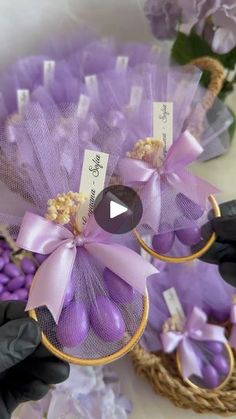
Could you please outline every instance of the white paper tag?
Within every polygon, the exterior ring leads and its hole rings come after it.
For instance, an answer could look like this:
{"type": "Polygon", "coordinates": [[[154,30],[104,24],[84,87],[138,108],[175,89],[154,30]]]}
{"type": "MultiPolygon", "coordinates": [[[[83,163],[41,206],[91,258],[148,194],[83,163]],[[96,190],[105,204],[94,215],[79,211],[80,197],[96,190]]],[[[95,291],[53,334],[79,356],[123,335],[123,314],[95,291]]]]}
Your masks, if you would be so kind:
{"type": "Polygon", "coordinates": [[[128,66],[129,58],[128,56],[118,56],[116,60],[116,70],[120,72],[120,71],[124,71],[126,70],[128,66]]]}
{"type": "Polygon", "coordinates": [[[138,108],[140,105],[142,98],[143,92],[143,88],[139,86],[136,85],[131,88],[130,100],[129,107],[134,108],[138,108]]]}
{"type": "Polygon", "coordinates": [[[166,157],[167,153],[173,142],[173,102],[153,102],[153,136],[155,139],[159,139],[163,141],[164,145],[163,154],[164,152],[164,158],[166,157]]]}
{"type": "Polygon", "coordinates": [[[90,105],[90,98],[88,96],[81,94],[79,98],[79,101],[77,110],[77,114],[80,119],[84,120],[86,117],[88,113],[90,105]]]}
{"type": "Polygon", "coordinates": [[[177,316],[180,320],[184,320],[185,318],[185,314],[183,308],[176,291],[174,287],[172,287],[163,292],[163,296],[171,316],[177,316]]]}
{"type": "Polygon", "coordinates": [[[109,156],[107,153],[103,153],[99,151],[85,150],[79,192],[84,193],[87,198],[86,200],[80,208],[77,215],[76,220],[79,231],[83,231],[83,229],[90,215],[92,214],[95,200],[98,195],[104,188],[108,162],[109,156]]]}
{"type": "Polygon", "coordinates": [[[85,77],[85,83],[89,94],[98,98],[99,95],[98,86],[97,76],[95,75],[90,75],[85,77]]]}
{"type": "Polygon", "coordinates": [[[26,107],[29,102],[30,98],[30,94],[29,90],[25,89],[18,89],[17,92],[17,102],[18,112],[21,116],[23,114],[26,107]]]}
{"type": "Polygon", "coordinates": [[[52,60],[45,60],[43,64],[43,75],[44,85],[46,86],[54,80],[55,76],[55,72],[56,62],[52,60]]]}

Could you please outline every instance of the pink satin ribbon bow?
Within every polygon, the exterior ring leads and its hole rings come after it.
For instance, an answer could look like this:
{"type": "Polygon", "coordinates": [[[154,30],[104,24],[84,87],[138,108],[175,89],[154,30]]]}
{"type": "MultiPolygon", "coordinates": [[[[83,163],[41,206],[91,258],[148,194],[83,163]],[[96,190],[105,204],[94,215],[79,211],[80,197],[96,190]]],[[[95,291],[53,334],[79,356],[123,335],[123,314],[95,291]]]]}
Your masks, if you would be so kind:
{"type": "Polygon", "coordinates": [[[236,349],[236,305],[234,302],[231,307],[231,315],[230,317],[232,325],[232,328],[229,343],[230,341],[230,346],[235,349],[236,349]]]}
{"type": "Polygon", "coordinates": [[[227,342],[224,332],[224,328],[215,325],[207,324],[207,315],[200,309],[195,307],[186,322],[182,332],[175,332],[171,331],[162,333],[161,336],[164,352],[170,353],[177,349],[178,349],[183,376],[184,381],[185,380],[193,375],[200,377],[202,377],[201,366],[201,361],[194,349],[193,342],[215,341],[223,343],[227,342]]]}
{"type": "Polygon", "coordinates": [[[82,246],[89,254],[93,256],[103,265],[111,270],[144,296],[146,292],[146,281],[147,277],[158,272],[153,266],[132,250],[124,246],[106,241],[111,235],[100,228],[92,215],[88,222],[82,235],[74,236],[72,232],[63,226],[54,223],[38,215],[28,212],[24,216],[17,240],[17,245],[22,248],[29,251],[42,254],[49,256],[42,264],[37,271],[32,285],[26,310],[30,310],[43,306],[47,306],[51,313],[56,323],[58,323],[63,306],[65,296],[77,253],[82,246]]]}
{"type": "Polygon", "coordinates": [[[144,161],[128,158],[121,159],[119,163],[119,171],[123,183],[129,186],[140,185],[139,195],[145,205],[142,223],[147,224],[155,231],[158,231],[159,227],[161,211],[161,186],[163,181],[171,186],[174,192],[172,193],[182,193],[204,208],[205,208],[208,196],[220,192],[214,186],[187,171],[186,166],[195,161],[203,151],[203,149],[196,139],[192,136],[190,132],[186,131],[172,145],[162,166],[158,169],[152,166],[148,163],[144,161]]]}

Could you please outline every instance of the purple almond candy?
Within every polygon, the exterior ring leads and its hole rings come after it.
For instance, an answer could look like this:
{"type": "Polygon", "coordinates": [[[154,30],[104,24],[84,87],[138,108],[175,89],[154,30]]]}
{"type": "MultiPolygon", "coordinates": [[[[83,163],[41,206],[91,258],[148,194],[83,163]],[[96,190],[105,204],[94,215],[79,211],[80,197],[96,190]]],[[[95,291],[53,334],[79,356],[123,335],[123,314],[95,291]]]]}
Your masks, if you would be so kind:
{"type": "Polygon", "coordinates": [[[4,249],[1,245],[0,247],[0,255],[2,255],[4,251],[4,249]]]}
{"type": "Polygon", "coordinates": [[[3,260],[4,260],[5,264],[9,263],[10,259],[10,251],[9,250],[5,250],[2,256],[3,260]]]}
{"type": "Polygon", "coordinates": [[[95,332],[103,341],[108,342],[115,342],[123,338],[125,331],[125,325],[124,320],[118,308],[114,304],[114,303],[104,296],[98,296],[91,309],[90,314],[90,318],[91,324],[95,332]]]}
{"type": "Polygon", "coordinates": [[[228,360],[225,356],[218,354],[220,355],[215,355],[211,360],[212,365],[215,367],[219,374],[224,375],[222,376],[227,376],[229,372],[230,367],[229,364],[228,360]]]}
{"type": "Polygon", "coordinates": [[[18,301],[19,299],[18,295],[16,293],[12,293],[10,299],[12,301],[18,301]]]}
{"type": "Polygon", "coordinates": [[[5,288],[3,284],[0,283],[0,294],[2,294],[5,288]]]}
{"type": "Polygon", "coordinates": [[[207,342],[205,345],[208,350],[212,353],[216,354],[217,355],[221,354],[224,348],[224,345],[222,343],[218,342],[211,341],[213,342],[207,342]]]}
{"type": "Polygon", "coordinates": [[[8,282],[7,287],[8,291],[12,292],[17,290],[21,288],[22,288],[25,283],[25,276],[21,275],[17,277],[16,277],[8,282]]]}
{"type": "Polygon", "coordinates": [[[164,254],[168,253],[171,249],[173,245],[175,236],[174,237],[174,232],[170,231],[172,232],[168,232],[159,234],[153,236],[152,243],[153,248],[156,252],[160,254],[164,254]]]}
{"type": "Polygon", "coordinates": [[[193,246],[200,242],[201,238],[201,235],[200,230],[196,224],[195,226],[191,227],[183,228],[185,229],[176,230],[176,232],[175,232],[177,237],[181,243],[187,246],[193,246]]]}
{"type": "Polygon", "coordinates": [[[4,284],[4,285],[8,283],[9,281],[9,277],[6,275],[2,273],[0,273],[0,284],[4,284]]]}
{"type": "Polygon", "coordinates": [[[27,274],[34,274],[36,270],[36,266],[34,262],[30,259],[26,257],[24,257],[21,262],[21,267],[24,273],[27,274]]]}
{"type": "Polygon", "coordinates": [[[75,293],[75,287],[73,282],[71,281],[69,284],[68,288],[67,289],[63,305],[65,306],[69,306],[67,305],[70,304],[74,297],[75,293]]]}
{"type": "Polygon", "coordinates": [[[3,270],[5,274],[11,278],[17,277],[21,275],[21,273],[17,266],[15,264],[11,263],[7,263],[4,267],[4,270],[3,270]]]}
{"type": "Polygon", "coordinates": [[[0,257],[0,271],[4,268],[5,264],[4,258],[2,257],[0,257]]]}
{"type": "Polygon", "coordinates": [[[28,297],[28,291],[26,289],[22,288],[18,290],[14,293],[18,296],[19,300],[26,301],[28,297]]]}
{"type": "Polygon", "coordinates": [[[12,294],[7,291],[3,292],[0,296],[0,300],[3,301],[7,301],[11,300],[11,298],[12,294]]]}
{"type": "Polygon", "coordinates": [[[220,379],[217,371],[213,365],[209,364],[205,365],[204,366],[202,369],[203,380],[206,387],[207,388],[212,389],[217,387],[220,383],[220,379]]]}
{"type": "Polygon", "coordinates": [[[64,309],[59,320],[56,333],[59,343],[64,347],[73,348],[80,345],[84,341],[88,335],[89,331],[89,320],[87,310],[85,306],[82,302],[77,301],[72,303],[64,309]]]}
{"type": "Polygon", "coordinates": [[[33,275],[30,274],[26,275],[26,277],[25,287],[28,291],[31,287],[33,279],[33,275]]]}
{"type": "Polygon", "coordinates": [[[104,282],[111,298],[117,303],[119,304],[132,303],[135,294],[135,290],[121,278],[109,269],[107,268],[106,267],[103,273],[104,282]]]}
{"type": "Polygon", "coordinates": [[[176,203],[179,208],[184,216],[189,219],[193,219],[196,220],[200,218],[203,214],[204,213],[204,209],[185,195],[182,193],[178,193],[176,197],[176,203]]]}

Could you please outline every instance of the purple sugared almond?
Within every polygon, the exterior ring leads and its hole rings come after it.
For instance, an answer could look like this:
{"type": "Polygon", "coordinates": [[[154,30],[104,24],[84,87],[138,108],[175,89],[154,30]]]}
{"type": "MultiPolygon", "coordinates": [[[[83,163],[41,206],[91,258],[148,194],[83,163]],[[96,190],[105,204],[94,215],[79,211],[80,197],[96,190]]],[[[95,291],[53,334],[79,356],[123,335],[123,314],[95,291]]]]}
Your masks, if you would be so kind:
{"type": "Polygon", "coordinates": [[[169,231],[171,232],[162,233],[154,235],[152,240],[152,244],[153,248],[156,252],[160,254],[164,254],[168,253],[171,249],[174,243],[175,235],[174,231],[169,231]]]}
{"type": "Polygon", "coordinates": [[[109,269],[105,268],[103,275],[105,285],[112,300],[119,304],[132,303],[133,300],[135,295],[135,290],[121,278],[109,269]]]}
{"type": "Polygon", "coordinates": [[[224,356],[220,354],[219,355],[215,355],[211,360],[212,365],[215,367],[219,374],[224,375],[222,376],[227,376],[230,368],[228,359],[224,356]]]}
{"type": "Polygon", "coordinates": [[[36,266],[34,262],[30,259],[26,257],[24,257],[21,262],[21,268],[25,274],[34,274],[36,270],[36,266]]]}
{"type": "Polygon", "coordinates": [[[12,279],[8,282],[7,287],[8,291],[13,292],[23,287],[25,283],[25,276],[23,275],[21,275],[12,279]]]}
{"type": "Polygon", "coordinates": [[[222,344],[223,343],[210,341],[205,344],[205,345],[208,350],[213,353],[217,355],[222,353],[224,348],[224,345],[222,344]]]}
{"type": "Polygon", "coordinates": [[[90,312],[90,321],[94,331],[103,341],[108,342],[114,342],[118,341],[124,337],[125,329],[125,323],[121,313],[114,303],[108,298],[104,296],[98,296],[94,302],[90,312]]]}
{"type": "Polygon", "coordinates": [[[218,373],[216,369],[213,365],[209,364],[205,364],[202,369],[203,381],[206,387],[204,388],[213,389],[220,385],[220,378],[218,373]]]}
{"type": "Polygon", "coordinates": [[[12,278],[17,277],[21,275],[21,273],[17,266],[13,263],[7,263],[4,267],[3,271],[8,277],[12,278]]]}
{"type": "Polygon", "coordinates": [[[64,309],[59,320],[56,332],[57,338],[60,344],[64,347],[73,348],[82,344],[88,335],[90,326],[89,321],[87,310],[85,306],[82,302],[77,301],[73,302],[64,309]]]}
{"type": "Polygon", "coordinates": [[[2,273],[0,273],[0,283],[4,285],[8,283],[9,281],[9,277],[6,275],[2,273]]]}
{"type": "Polygon", "coordinates": [[[195,226],[177,230],[175,232],[177,237],[181,243],[187,246],[193,246],[200,242],[201,238],[201,235],[200,230],[196,224],[195,226]]]}

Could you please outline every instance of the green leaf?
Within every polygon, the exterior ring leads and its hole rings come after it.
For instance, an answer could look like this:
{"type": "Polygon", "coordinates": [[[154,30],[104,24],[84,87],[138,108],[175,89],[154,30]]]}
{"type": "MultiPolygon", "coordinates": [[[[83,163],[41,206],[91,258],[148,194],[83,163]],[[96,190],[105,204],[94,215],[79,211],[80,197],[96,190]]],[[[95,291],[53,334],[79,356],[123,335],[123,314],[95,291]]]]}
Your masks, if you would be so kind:
{"type": "Polygon", "coordinates": [[[225,67],[231,70],[235,69],[236,61],[236,47],[232,49],[232,50],[225,54],[218,54],[212,51],[211,47],[206,41],[193,30],[188,36],[178,31],[176,39],[172,48],[172,56],[175,61],[180,64],[183,65],[187,63],[193,59],[201,57],[206,55],[214,58],[221,62],[225,67]]]}
{"type": "Polygon", "coordinates": [[[229,134],[231,141],[233,138],[235,133],[236,127],[236,116],[235,114],[229,106],[228,109],[231,114],[233,118],[233,122],[232,123],[228,129],[229,134]]]}

